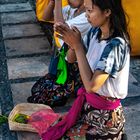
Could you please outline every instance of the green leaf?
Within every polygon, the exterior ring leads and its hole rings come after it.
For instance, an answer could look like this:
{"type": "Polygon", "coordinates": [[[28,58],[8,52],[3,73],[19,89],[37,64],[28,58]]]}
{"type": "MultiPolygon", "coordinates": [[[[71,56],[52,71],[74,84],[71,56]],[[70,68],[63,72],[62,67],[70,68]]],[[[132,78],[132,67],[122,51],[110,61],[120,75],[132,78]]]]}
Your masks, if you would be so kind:
{"type": "Polygon", "coordinates": [[[8,121],[8,117],[3,115],[0,115],[0,125],[4,124],[2,123],[7,123],[8,121]]]}

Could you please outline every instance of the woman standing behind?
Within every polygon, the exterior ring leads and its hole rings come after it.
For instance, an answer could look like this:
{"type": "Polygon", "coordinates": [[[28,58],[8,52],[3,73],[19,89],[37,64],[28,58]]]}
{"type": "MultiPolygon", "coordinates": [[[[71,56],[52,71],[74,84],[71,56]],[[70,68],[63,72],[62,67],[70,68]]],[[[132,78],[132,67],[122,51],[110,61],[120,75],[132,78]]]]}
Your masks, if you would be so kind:
{"type": "Polygon", "coordinates": [[[59,33],[58,37],[64,40],[70,47],[75,53],[80,73],[84,87],[81,87],[78,92],[78,96],[67,116],[61,121],[56,125],[47,130],[47,132],[42,135],[43,140],[51,140],[53,135],[53,140],[57,139],[61,137],[65,134],[71,138],[72,134],[70,127],[76,128],[77,124],[81,123],[82,125],[86,124],[87,126],[85,130],[86,139],[89,140],[104,140],[121,140],[124,129],[124,124],[125,120],[123,110],[121,105],[120,100],[125,98],[127,96],[128,82],[129,68],[130,54],[129,35],[127,31],[127,25],[125,17],[125,13],[122,7],[121,0],[85,0],[86,14],[88,20],[95,29],[91,29],[88,34],[86,40],[85,47],[88,49],[86,54],[83,43],[81,40],[80,33],[76,27],[69,28],[62,23],[57,23],[55,26],[55,30],[59,33]],[[69,129],[69,133],[65,132],[69,129]],[[81,114],[80,119],[79,116],[80,112],[81,114]]]}

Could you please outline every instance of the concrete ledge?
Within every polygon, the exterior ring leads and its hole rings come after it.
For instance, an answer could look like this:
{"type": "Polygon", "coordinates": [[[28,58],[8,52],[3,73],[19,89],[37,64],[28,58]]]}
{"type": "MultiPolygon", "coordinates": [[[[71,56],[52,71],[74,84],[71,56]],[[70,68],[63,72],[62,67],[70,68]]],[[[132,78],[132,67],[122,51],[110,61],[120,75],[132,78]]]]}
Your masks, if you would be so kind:
{"type": "Polygon", "coordinates": [[[4,4],[0,5],[0,13],[11,12],[18,12],[27,11],[31,11],[32,9],[31,4],[30,6],[29,2],[25,3],[21,3],[11,4],[4,4]]]}
{"type": "Polygon", "coordinates": [[[129,140],[140,140],[140,116],[139,118],[140,110],[140,103],[136,104],[132,106],[124,107],[124,110],[126,119],[125,128],[128,139],[129,140]]]}
{"type": "Polygon", "coordinates": [[[23,83],[11,84],[11,89],[13,94],[13,98],[14,106],[20,103],[26,103],[27,101],[27,97],[31,96],[31,87],[33,86],[34,82],[25,82],[27,83],[23,83]]]}
{"type": "Polygon", "coordinates": [[[40,35],[44,35],[44,32],[42,32],[41,27],[39,25],[35,24],[25,24],[21,25],[10,25],[12,26],[7,25],[2,27],[3,37],[4,39],[8,39],[11,38],[9,39],[16,38],[26,37],[40,35]]]}
{"type": "Polygon", "coordinates": [[[4,42],[6,49],[6,54],[8,57],[11,56],[17,56],[30,54],[34,54],[47,53],[47,52],[50,53],[50,45],[47,39],[47,37],[38,37],[34,38],[28,38],[9,40],[5,40],[4,42]]]}
{"type": "Polygon", "coordinates": [[[139,86],[134,83],[138,83],[138,82],[132,74],[130,72],[129,76],[129,80],[128,89],[128,96],[126,97],[129,97],[140,96],[140,86],[139,86]]]}
{"type": "Polygon", "coordinates": [[[39,57],[23,58],[13,59],[9,59],[7,62],[8,67],[9,79],[14,79],[23,78],[30,77],[41,76],[45,75],[48,71],[48,67],[50,60],[50,56],[41,56],[43,57],[39,57]]]}
{"type": "Polygon", "coordinates": [[[2,23],[3,25],[8,24],[16,24],[21,23],[19,24],[24,23],[32,23],[36,22],[36,17],[34,11],[29,11],[27,12],[13,13],[3,13],[1,16],[2,23]]]}
{"type": "Polygon", "coordinates": [[[40,140],[40,138],[38,134],[37,133],[25,132],[17,132],[18,138],[18,140],[40,140]]]}
{"type": "Polygon", "coordinates": [[[0,3],[0,4],[11,3],[23,3],[24,1],[24,3],[28,1],[26,0],[1,0],[0,3]]]}

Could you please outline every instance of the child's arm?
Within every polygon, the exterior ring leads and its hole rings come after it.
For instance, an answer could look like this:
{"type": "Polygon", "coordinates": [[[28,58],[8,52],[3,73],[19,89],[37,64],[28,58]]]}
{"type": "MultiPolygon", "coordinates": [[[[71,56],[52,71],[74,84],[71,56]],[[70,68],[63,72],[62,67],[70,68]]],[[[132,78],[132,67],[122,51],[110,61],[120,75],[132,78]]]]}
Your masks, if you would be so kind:
{"type": "Polygon", "coordinates": [[[65,21],[63,17],[62,8],[62,0],[55,0],[55,4],[54,17],[54,21],[55,23],[60,22],[64,23],[65,21]]]}
{"type": "Polygon", "coordinates": [[[55,1],[54,0],[50,0],[49,4],[48,5],[45,9],[43,15],[43,20],[48,21],[53,21],[54,17],[54,13],[53,15],[55,5],[55,1]]]}

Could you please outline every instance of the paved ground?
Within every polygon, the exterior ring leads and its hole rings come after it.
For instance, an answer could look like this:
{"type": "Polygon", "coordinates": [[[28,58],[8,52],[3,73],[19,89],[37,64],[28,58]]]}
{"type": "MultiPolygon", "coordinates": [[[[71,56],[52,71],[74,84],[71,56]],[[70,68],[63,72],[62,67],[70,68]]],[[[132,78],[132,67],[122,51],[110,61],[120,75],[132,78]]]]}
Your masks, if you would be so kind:
{"type": "MultiPolygon", "coordinates": [[[[0,3],[0,114],[8,115],[14,105],[22,102],[26,102],[26,98],[30,95],[30,89],[35,81],[41,76],[47,73],[48,64],[50,59],[50,47],[46,37],[38,24],[37,25],[35,14],[30,4],[27,0],[1,0],[0,3]]],[[[140,68],[140,58],[139,57],[135,58],[131,58],[131,62],[129,82],[129,93],[127,98],[123,101],[124,109],[126,116],[126,132],[128,136],[128,140],[140,140],[140,117],[139,119],[140,111],[140,72],[139,74],[140,68]]],[[[8,125],[6,124],[0,127],[0,140],[39,140],[38,136],[34,134],[25,132],[13,132],[9,131],[8,125]]],[[[63,108],[57,108],[56,110],[59,112],[65,112],[69,107],[69,103],[63,108]]]]}

